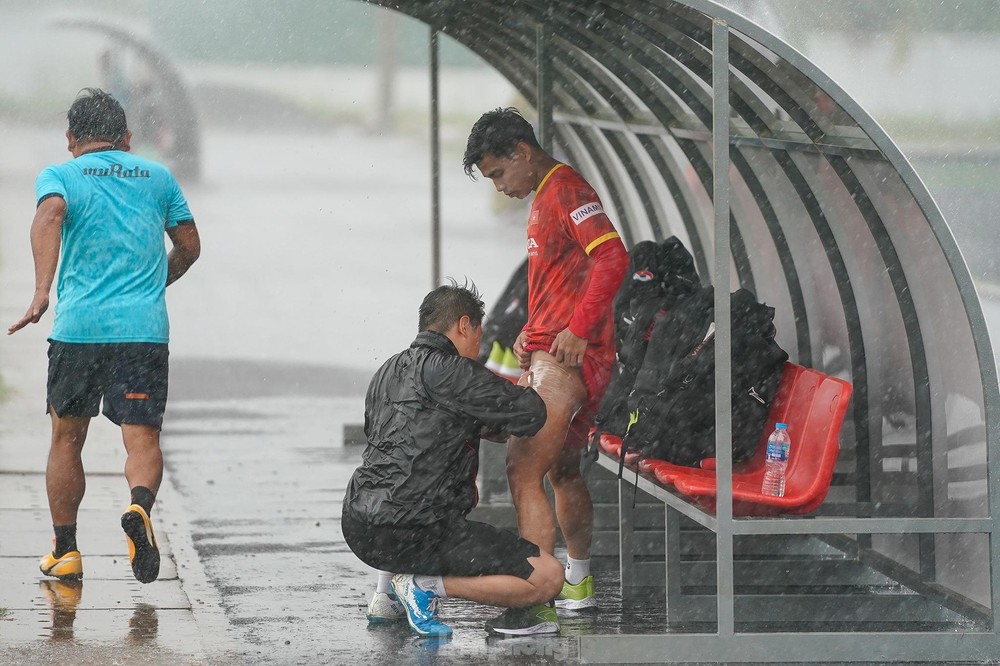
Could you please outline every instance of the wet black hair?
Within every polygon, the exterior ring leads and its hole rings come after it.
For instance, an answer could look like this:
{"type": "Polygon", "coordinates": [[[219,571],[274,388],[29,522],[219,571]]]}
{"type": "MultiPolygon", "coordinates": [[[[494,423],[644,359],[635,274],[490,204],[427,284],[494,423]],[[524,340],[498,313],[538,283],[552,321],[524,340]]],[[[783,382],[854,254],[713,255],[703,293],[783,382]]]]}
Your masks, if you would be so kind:
{"type": "Polygon", "coordinates": [[[128,130],[125,112],[120,103],[112,96],[99,88],[86,88],[80,91],[67,113],[68,129],[76,138],[78,142],[107,141],[117,144],[122,140],[128,130]]]}
{"type": "Polygon", "coordinates": [[[471,178],[475,179],[473,169],[484,156],[489,155],[500,157],[512,157],[517,144],[522,141],[533,147],[541,148],[531,125],[515,107],[497,108],[497,109],[484,113],[474,125],[470,133],[463,159],[464,172],[471,178]]]}
{"type": "Polygon", "coordinates": [[[464,316],[468,316],[473,327],[480,327],[485,314],[484,304],[474,283],[459,284],[452,278],[448,278],[449,284],[443,285],[433,290],[424,297],[419,309],[418,331],[432,330],[443,333],[464,316]]]}

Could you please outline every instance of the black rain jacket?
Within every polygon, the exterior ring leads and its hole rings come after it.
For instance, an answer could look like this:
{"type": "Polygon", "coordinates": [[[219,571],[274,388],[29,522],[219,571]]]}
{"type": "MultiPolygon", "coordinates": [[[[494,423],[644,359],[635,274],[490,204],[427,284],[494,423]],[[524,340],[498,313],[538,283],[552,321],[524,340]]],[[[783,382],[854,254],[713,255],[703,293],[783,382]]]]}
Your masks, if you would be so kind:
{"type": "Polygon", "coordinates": [[[478,468],[481,429],[528,437],[541,429],[547,417],[544,402],[533,389],[516,385],[496,375],[477,362],[460,356],[450,340],[438,332],[422,331],[408,349],[390,358],[374,375],[366,395],[364,430],[368,441],[361,464],[349,482],[344,501],[344,512],[368,525],[422,526],[468,514],[478,501],[475,481],[478,468]]]}

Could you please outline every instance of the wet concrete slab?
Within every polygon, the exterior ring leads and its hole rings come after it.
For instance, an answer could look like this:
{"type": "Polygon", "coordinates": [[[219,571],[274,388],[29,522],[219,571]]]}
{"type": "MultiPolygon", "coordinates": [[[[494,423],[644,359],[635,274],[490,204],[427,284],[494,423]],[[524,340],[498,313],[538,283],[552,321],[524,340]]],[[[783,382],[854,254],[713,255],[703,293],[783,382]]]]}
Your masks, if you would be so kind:
{"type": "Polygon", "coordinates": [[[362,447],[343,445],[343,427],[357,424],[361,418],[360,397],[350,402],[306,396],[273,400],[247,399],[242,408],[271,415],[260,437],[230,435],[217,429],[216,418],[232,419],[231,409],[209,409],[211,401],[203,398],[198,407],[178,395],[174,417],[164,431],[165,458],[191,519],[190,536],[207,576],[219,594],[239,658],[247,663],[279,664],[350,663],[424,663],[447,664],[488,663],[579,663],[577,639],[581,634],[656,631],[666,623],[662,601],[636,601],[623,610],[617,590],[617,560],[605,558],[594,562],[602,613],[562,613],[560,636],[508,640],[488,637],[483,624],[501,610],[460,600],[446,600],[440,617],[455,630],[451,640],[430,640],[414,636],[404,622],[388,626],[368,625],[364,612],[374,588],[375,574],[352,554],[340,532],[340,508],[347,481],[360,460],[362,447]],[[299,417],[314,413],[325,428],[322,437],[315,437],[315,421],[299,417]]]}
{"type": "MultiPolygon", "coordinates": [[[[70,601],[52,608],[27,611],[8,611],[0,620],[0,663],[23,665],[50,664],[91,664],[104,666],[111,664],[210,664],[201,646],[198,628],[190,612],[158,608],[152,605],[138,604],[119,609],[101,609],[74,608],[70,601]]],[[[81,598],[86,598],[89,593],[85,590],[81,598]]]]}
{"type": "MultiPolygon", "coordinates": [[[[127,489],[122,478],[96,476],[89,480],[86,506],[79,515],[78,538],[84,561],[84,580],[66,583],[40,574],[37,559],[51,544],[51,522],[47,509],[38,508],[44,501],[44,478],[41,473],[7,474],[2,475],[0,519],[4,537],[0,540],[0,654],[0,663],[26,665],[62,663],[87,664],[143,663],[164,664],[207,664],[199,626],[178,574],[167,530],[158,530],[161,549],[160,578],[147,586],[135,581],[129,564],[126,541],[119,524],[123,493],[127,499],[127,489]]],[[[154,511],[154,525],[159,515],[154,511]]]]}
{"type": "Polygon", "coordinates": [[[177,576],[174,560],[165,554],[161,567],[162,577],[154,583],[144,585],[133,579],[126,555],[84,556],[84,580],[66,582],[42,576],[37,567],[37,556],[0,555],[0,632],[0,663],[25,664],[79,663],[84,664],[149,663],[206,664],[200,629],[191,610],[191,603],[177,576]]]}
{"type": "MultiPolygon", "coordinates": [[[[226,642],[214,641],[212,650],[206,650],[203,638],[205,625],[198,620],[178,572],[171,535],[177,520],[171,519],[169,490],[152,514],[161,554],[160,578],[147,586],[135,580],[130,567],[126,542],[119,519],[130,498],[123,474],[124,454],[117,429],[95,420],[83,457],[88,472],[87,491],[78,516],[78,543],[84,558],[84,580],[67,583],[41,575],[38,559],[51,546],[52,530],[46,496],[44,470],[48,436],[48,419],[25,407],[32,401],[27,392],[12,392],[0,404],[0,590],[0,664],[27,666],[58,664],[193,664],[226,663],[216,659],[226,642]]],[[[6,372],[17,370],[24,382],[32,381],[44,388],[44,361],[41,370],[8,348],[3,367],[6,372]]]]}
{"type": "MultiPolygon", "coordinates": [[[[109,566],[91,567],[91,560],[111,562],[110,558],[85,558],[85,573],[82,581],[62,581],[43,576],[39,573],[33,578],[23,576],[23,567],[37,564],[37,560],[28,561],[24,558],[3,558],[0,562],[0,576],[7,582],[0,591],[0,607],[10,611],[31,609],[51,598],[49,584],[57,585],[60,591],[77,598],[79,607],[93,610],[100,609],[118,609],[123,605],[144,603],[159,608],[190,609],[191,605],[179,582],[175,572],[173,576],[167,575],[150,584],[141,584],[133,578],[126,559],[113,567],[113,577],[101,576],[102,570],[107,571],[109,566]]],[[[172,562],[169,569],[174,569],[172,562]]]]}
{"type": "MultiPolygon", "coordinates": [[[[205,137],[205,183],[186,189],[203,235],[204,257],[169,293],[171,319],[171,395],[162,442],[169,472],[153,515],[164,550],[163,580],[145,587],[131,581],[117,519],[126,498],[120,434],[102,418],[95,419],[84,455],[89,484],[79,520],[87,571],[77,602],[73,591],[41,582],[36,563],[51,536],[43,479],[49,425],[40,408],[45,385],[45,339],[52,319],[1,341],[0,360],[7,391],[0,403],[0,579],[11,595],[0,607],[0,664],[360,664],[580,663],[579,636],[665,633],[667,620],[662,600],[621,600],[615,559],[594,559],[600,614],[561,614],[560,636],[510,639],[488,638],[482,625],[499,610],[459,600],[446,600],[441,616],[456,632],[450,640],[415,637],[405,624],[370,626],[363,615],[376,578],[344,545],[338,520],[346,481],[360,459],[361,448],[344,446],[344,429],[362,422],[364,388],[378,362],[410,343],[415,329],[416,307],[429,286],[425,222],[426,184],[411,176],[423,170],[427,149],[406,139],[286,133],[253,137],[217,130],[205,137]],[[265,144],[282,168],[259,169],[259,149],[265,144]],[[328,160],[335,154],[367,156],[369,173],[358,173],[356,160],[328,160]],[[295,166],[304,154],[314,175],[304,184],[295,166]],[[294,220],[277,234],[256,232],[275,220],[294,220]]],[[[25,228],[32,215],[31,178],[46,163],[66,159],[61,129],[8,130],[4,146],[17,160],[0,160],[0,314],[5,323],[21,315],[34,283],[25,228]]],[[[489,188],[468,182],[458,168],[445,171],[444,274],[474,278],[491,303],[523,255],[523,228],[490,224],[488,206],[470,199],[489,188]]]]}

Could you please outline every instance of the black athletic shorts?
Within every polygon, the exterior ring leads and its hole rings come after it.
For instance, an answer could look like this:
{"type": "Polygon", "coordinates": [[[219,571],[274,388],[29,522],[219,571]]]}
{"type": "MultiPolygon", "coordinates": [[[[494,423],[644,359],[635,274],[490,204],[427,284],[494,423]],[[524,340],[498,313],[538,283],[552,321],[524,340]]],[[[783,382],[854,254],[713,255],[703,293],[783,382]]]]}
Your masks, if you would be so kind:
{"type": "Polygon", "coordinates": [[[97,415],[103,398],[103,413],[115,424],[127,424],[161,426],[167,398],[168,382],[168,345],[155,343],[69,343],[50,340],[47,391],[47,409],[52,408],[57,416],[93,417],[97,415]]]}
{"type": "Polygon", "coordinates": [[[371,567],[385,571],[423,575],[448,576],[513,575],[526,580],[534,570],[527,558],[539,556],[540,548],[509,531],[461,517],[427,526],[413,527],[371,526],[354,519],[344,510],[342,517],[342,527],[345,540],[356,556],[371,567]]]}

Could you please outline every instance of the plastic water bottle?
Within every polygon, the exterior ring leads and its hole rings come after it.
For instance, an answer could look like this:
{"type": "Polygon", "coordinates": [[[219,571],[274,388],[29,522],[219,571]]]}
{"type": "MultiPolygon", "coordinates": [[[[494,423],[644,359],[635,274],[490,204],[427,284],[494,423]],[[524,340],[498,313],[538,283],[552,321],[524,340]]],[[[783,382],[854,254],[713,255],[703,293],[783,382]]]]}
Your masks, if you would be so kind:
{"type": "Polygon", "coordinates": [[[785,423],[775,423],[775,429],[768,438],[764,476],[761,491],[765,495],[780,497],[784,496],[786,470],[790,446],[790,440],[785,423]]]}

